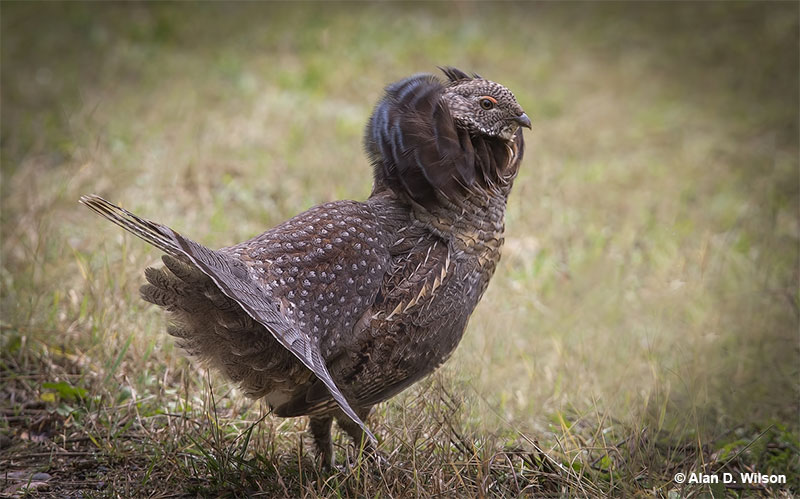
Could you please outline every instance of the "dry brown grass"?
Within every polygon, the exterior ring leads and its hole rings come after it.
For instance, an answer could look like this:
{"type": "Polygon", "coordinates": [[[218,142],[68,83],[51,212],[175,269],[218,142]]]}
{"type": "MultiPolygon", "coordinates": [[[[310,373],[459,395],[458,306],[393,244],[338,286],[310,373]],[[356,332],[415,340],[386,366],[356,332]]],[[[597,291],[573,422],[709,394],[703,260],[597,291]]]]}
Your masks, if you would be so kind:
{"type": "Polygon", "coordinates": [[[586,496],[789,496],[800,492],[800,450],[798,422],[800,197],[798,154],[798,9],[796,4],[604,5],[505,4],[371,5],[110,5],[2,3],[2,235],[0,376],[0,495],[105,496],[586,496]],[[363,124],[386,82],[444,64],[477,71],[510,87],[535,123],[523,168],[509,203],[504,259],[456,354],[439,373],[376,409],[370,423],[391,466],[363,463],[344,437],[338,440],[339,472],[321,476],[314,469],[303,420],[275,419],[214,375],[194,369],[164,333],[164,315],[137,299],[142,269],[158,260],[158,253],[100,220],[76,203],[81,194],[95,192],[215,247],[237,242],[320,202],[369,195],[369,170],[359,145],[363,124]],[[790,482],[781,487],[677,485],[675,472],[782,472],[790,482]]]}

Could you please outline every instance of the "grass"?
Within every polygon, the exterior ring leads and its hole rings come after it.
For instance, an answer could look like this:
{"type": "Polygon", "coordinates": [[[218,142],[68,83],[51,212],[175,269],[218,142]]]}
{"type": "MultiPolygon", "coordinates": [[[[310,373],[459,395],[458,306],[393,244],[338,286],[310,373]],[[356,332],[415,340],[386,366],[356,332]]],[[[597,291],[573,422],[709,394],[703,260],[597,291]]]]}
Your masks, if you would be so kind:
{"type": "Polygon", "coordinates": [[[798,6],[790,3],[632,4],[260,4],[4,4],[0,5],[2,72],[2,266],[0,272],[0,495],[61,496],[527,496],[788,497],[800,493],[799,341],[800,177],[798,161],[798,6]],[[336,199],[364,199],[370,192],[369,170],[360,146],[362,128],[385,83],[447,63],[475,71],[510,87],[534,122],[523,167],[509,202],[505,256],[456,353],[439,372],[376,409],[370,423],[391,466],[364,463],[343,435],[337,436],[339,471],[323,476],[315,470],[304,420],[276,419],[218,377],[193,367],[166,335],[163,314],[137,298],[143,268],[158,261],[158,253],[77,205],[79,195],[94,191],[146,217],[161,221],[213,247],[239,242],[315,204],[336,199]],[[675,472],[785,474],[784,485],[676,484],[675,472]]]}

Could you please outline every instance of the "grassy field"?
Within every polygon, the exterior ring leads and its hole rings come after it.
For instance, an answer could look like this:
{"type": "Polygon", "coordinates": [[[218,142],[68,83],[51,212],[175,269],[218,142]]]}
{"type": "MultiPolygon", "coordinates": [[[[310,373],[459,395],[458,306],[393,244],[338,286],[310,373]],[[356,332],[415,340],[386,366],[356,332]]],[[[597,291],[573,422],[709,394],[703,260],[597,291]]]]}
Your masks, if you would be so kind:
{"type": "Polygon", "coordinates": [[[65,4],[0,4],[2,103],[2,247],[0,333],[0,496],[114,497],[190,495],[340,497],[616,496],[705,497],[800,494],[800,167],[798,159],[798,3],[566,4],[65,4]],[[239,242],[313,205],[337,199],[364,199],[371,190],[370,171],[360,145],[363,127],[385,84],[413,73],[436,71],[436,65],[455,65],[511,87],[534,124],[507,212],[507,241],[502,262],[456,353],[439,372],[376,409],[369,421],[391,466],[363,464],[344,435],[337,435],[338,472],[318,474],[303,420],[282,420],[185,359],[166,332],[164,314],[137,298],[145,267],[158,262],[159,252],[95,216],[77,203],[79,195],[95,192],[149,218],[161,221],[214,248],[239,242]],[[732,484],[677,484],[674,474],[735,474],[732,484]],[[783,475],[788,483],[753,487],[738,483],[739,471],[783,475]]]}

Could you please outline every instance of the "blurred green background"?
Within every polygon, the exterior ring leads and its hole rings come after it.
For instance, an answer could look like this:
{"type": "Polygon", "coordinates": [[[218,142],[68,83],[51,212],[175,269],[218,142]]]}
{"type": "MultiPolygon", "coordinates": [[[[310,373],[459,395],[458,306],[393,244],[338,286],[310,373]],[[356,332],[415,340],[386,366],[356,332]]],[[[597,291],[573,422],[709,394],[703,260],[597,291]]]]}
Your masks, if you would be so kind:
{"type": "MultiPolygon", "coordinates": [[[[258,3],[2,3],[1,8],[2,324],[5,339],[67,349],[104,374],[122,350],[106,390],[127,382],[144,394],[165,369],[186,365],[165,334],[163,314],[137,300],[142,268],[157,261],[158,252],[130,238],[77,204],[79,195],[94,192],[213,247],[237,243],[316,204],[342,198],[363,199],[371,192],[370,170],[360,145],[363,128],[386,83],[449,64],[509,86],[533,121],[526,156],[509,203],[504,258],[457,351],[437,378],[470,401],[462,424],[514,440],[515,431],[568,443],[615,425],[664,432],[683,442],[713,442],[740,428],[779,426],[797,435],[800,368],[799,332],[800,180],[798,161],[798,3],[675,3],[258,3]]],[[[415,390],[389,403],[384,419],[402,409],[415,390]]]]}

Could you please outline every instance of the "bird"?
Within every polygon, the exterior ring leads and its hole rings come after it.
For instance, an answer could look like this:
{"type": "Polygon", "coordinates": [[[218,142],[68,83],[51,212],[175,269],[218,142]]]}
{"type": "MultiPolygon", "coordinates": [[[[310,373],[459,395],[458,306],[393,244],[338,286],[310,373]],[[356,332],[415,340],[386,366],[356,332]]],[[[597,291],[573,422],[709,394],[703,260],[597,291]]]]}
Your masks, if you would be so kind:
{"type": "Polygon", "coordinates": [[[444,77],[420,73],[388,85],[367,123],[363,145],[373,172],[373,190],[366,201],[336,201],[318,205],[244,242],[213,250],[164,225],[142,218],[94,194],[81,197],[80,202],[107,219],[164,251],[162,267],[147,267],[140,297],[167,310],[167,331],[186,352],[204,365],[220,371],[250,397],[264,400],[278,417],[309,416],[308,427],[322,467],[329,468],[335,463],[331,435],[333,421],[371,456],[376,452],[377,440],[365,422],[373,406],[394,396],[437,369],[454,351],[498,264],[504,240],[506,203],[525,151],[521,127],[531,129],[531,122],[511,91],[497,82],[451,67],[441,67],[444,77]]]}

